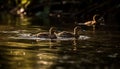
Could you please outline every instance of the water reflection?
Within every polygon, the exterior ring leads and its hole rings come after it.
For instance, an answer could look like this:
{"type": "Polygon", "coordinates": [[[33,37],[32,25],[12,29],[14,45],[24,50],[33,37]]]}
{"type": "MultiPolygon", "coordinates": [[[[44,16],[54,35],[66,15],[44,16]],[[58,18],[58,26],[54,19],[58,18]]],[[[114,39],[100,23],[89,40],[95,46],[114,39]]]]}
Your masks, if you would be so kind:
{"type": "MultiPolygon", "coordinates": [[[[72,39],[74,40],[42,40],[38,39],[33,40],[23,39],[14,39],[8,38],[3,40],[5,41],[1,42],[0,43],[0,50],[2,53],[0,54],[1,58],[1,63],[0,63],[2,68],[9,68],[5,66],[9,66],[10,69],[30,69],[34,68],[39,69],[57,69],[61,68],[64,69],[68,68],[69,69],[73,68],[77,69],[81,68],[82,69],[88,68],[89,69],[109,69],[109,68],[113,69],[118,67],[119,61],[119,40],[115,39],[112,39],[116,41],[111,41],[111,38],[120,38],[117,32],[116,36],[110,33],[110,35],[103,35],[107,33],[105,32],[96,32],[96,34],[92,35],[90,34],[91,38],[86,40],[72,39]]],[[[9,36],[5,35],[6,37],[10,37],[11,33],[6,33],[4,34],[9,34],[9,36]]],[[[17,32],[16,36],[18,34],[17,32]]],[[[2,32],[1,34],[3,34],[2,32]]],[[[88,34],[85,35],[88,35],[89,33],[88,34]]],[[[26,36],[25,34],[24,36],[26,36]]]]}
{"type": "Polygon", "coordinates": [[[1,68],[8,69],[6,68],[15,69],[17,68],[20,69],[25,67],[27,69],[31,68],[31,64],[32,62],[28,60],[28,59],[32,57],[32,53],[30,53],[23,49],[13,49],[5,48],[1,48],[1,50],[2,54],[0,54],[1,56],[1,60],[2,62],[0,64],[1,64],[1,68]],[[27,65],[26,63],[27,61],[27,65]]]}
{"type": "MultiPolygon", "coordinates": [[[[119,53],[120,47],[120,40],[119,42],[120,36],[119,37],[120,33],[119,31],[96,31],[95,30],[94,35],[92,31],[84,31],[83,35],[80,35],[79,39],[61,39],[57,40],[45,39],[41,39],[32,37],[28,37],[31,35],[29,34],[35,34],[39,32],[49,31],[47,30],[49,29],[38,26],[33,26],[35,27],[28,25],[23,27],[23,25],[19,27],[17,25],[15,26],[12,24],[9,23],[13,23],[11,22],[7,22],[8,24],[4,25],[0,25],[0,53],[0,68],[5,69],[48,69],[119,69],[120,51],[119,53]],[[13,37],[17,37],[18,38],[13,38],[13,37]]],[[[17,22],[21,23],[19,21],[15,20],[16,24],[17,22]]],[[[5,20],[1,21],[4,22],[5,20]]],[[[20,21],[23,22],[24,24],[24,21],[20,21]]],[[[11,21],[13,20],[11,19],[10,19],[11,21]]]]}
{"type": "Polygon", "coordinates": [[[24,26],[24,28],[29,25],[31,24],[29,20],[30,20],[30,17],[24,16],[18,16],[10,14],[7,12],[1,12],[3,13],[0,12],[1,17],[0,20],[1,20],[0,23],[6,27],[8,27],[8,28],[4,28],[6,31],[6,29],[9,30],[13,30],[19,28],[23,28],[24,26]],[[11,28],[9,28],[9,27],[10,27],[11,28]]]}

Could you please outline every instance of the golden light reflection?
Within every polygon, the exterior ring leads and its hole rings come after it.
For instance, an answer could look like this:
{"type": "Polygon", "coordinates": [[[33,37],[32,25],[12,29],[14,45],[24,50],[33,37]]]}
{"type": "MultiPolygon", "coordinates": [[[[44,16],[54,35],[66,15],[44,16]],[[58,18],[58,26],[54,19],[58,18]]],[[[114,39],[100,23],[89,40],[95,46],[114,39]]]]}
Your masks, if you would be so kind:
{"type": "Polygon", "coordinates": [[[37,44],[37,45],[42,46],[49,46],[49,48],[53,48],[51,47],[59,44],[55,41],[57,40],[38,40],[40,39],[36,40],[37,44]]]}
{"type": "Polygon", "coordinates": [[[6,49],[6,53],[5,51],[4,55],[10,55],[4,58],[8,59],[7,60],[11,61],[10,63],[10,64],[14,64],[12,61],[18,61],[24,60],[24,59],[26,55],[26,53],[24,49],[6,49]]]}
{"type": "Polygon", "coordinates": [[[17,14],[24,14],[24,10],[26,9],[22,8],[19,8],[21,9],[17,10],[17,14]]]}
{"type": "Polygon", "coordinates": [[[36,55],[40,58],[38,59],[48,59],[51,60],[59,58],[57,57],[58,55],[50,53],[46,54],[48,53],[39,53],[36,55]]]}
{"type": "Polygon", "coordinates": [[[19,55],[26,55],[26,53],[24,51],[20,50],[12,50],[11,49],[10,54],[19,55]]]}
{"type": "Polygon", "coordinates": [[[77,51],[77,46],[78,42],[77,44],[78,40],[76,39],[74,39],[73,42],[73,51],[77,51]]]}
{"type": "Polygon", "coordinates": [[[5,68],[13,69],[17,69],[15,68],[20,69],[25,69],[23,68],[28,69],[33,69],[32,66],[33,63],[34,65],[35,61],[30,60],[30,58],[34,58],[31,52],[24,49],[7,49],[7,51],[8,52],[4,53],[3,57],[5,57],[5,58],[4,59],[6,60],[5,64],[9,65],[9,66],[5,68]],[[4,56],[8,56],[6,57],[4,56]],[[7,63],[6,64],[6,62],[7,62],[7,63]],[[32,64],[31,65],[31,63],[32,63],[32,64]]]}
{"type": "Polygon", "coordinates": [[[14,42],[4,42],[0,44],[1,45],[9,46],[16,47],[28,47],[33,45],[31,44],[26,43],[14,42]]]}
{"type": "Polygon", "coordinates": [[[43,67],[47,69],[50,68],[54,63],[55,65],[56,60],[57,62],[58,56],[59,55],[52,53],[38,53],[37,56],[39,59],[40,60],[36,62],[41,65],[46,65],[48,67],[43,67]]]}

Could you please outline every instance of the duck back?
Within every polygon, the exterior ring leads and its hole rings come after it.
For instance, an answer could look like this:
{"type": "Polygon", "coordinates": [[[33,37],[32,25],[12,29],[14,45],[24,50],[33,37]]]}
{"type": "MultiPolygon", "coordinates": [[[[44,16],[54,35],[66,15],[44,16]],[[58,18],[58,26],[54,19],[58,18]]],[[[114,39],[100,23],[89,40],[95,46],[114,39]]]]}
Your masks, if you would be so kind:
{"type": "Polygon", "coordinates": [[[59,32],[58,37],[66,38],[69,38],[74,37],[74,34],[66,31],[64,31],[60,33],[59,32]]]}

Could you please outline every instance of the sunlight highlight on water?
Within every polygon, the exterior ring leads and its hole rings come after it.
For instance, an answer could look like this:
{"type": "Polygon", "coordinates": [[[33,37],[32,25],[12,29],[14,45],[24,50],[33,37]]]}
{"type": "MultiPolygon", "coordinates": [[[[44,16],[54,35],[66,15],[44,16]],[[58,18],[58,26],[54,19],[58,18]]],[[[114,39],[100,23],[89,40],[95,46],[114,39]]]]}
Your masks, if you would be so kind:
{"type": "MultiPolygon", "coordinates": [[[[31,24],[28,20],[30,19],[21,20],[21,22],[19,18],[16,18],[14,21],[14,17],[7,17],[10,22],[9,21],[7,25],[0,25],[0,68],[3,69],[119,69],[120,67],[119,68],[120,61],[119,63],[120,57],[120,32],[118,31],[110,31],[102,30],[94,31],[86,30],[81,34],[80,35],[78,39],[72,38],[61,38],[53,39],[39,38],[31,35],[41,32],[45,32],[48,31],[49,28],[38,26],[28,26],[31,24]],[[14,27],[14,22],[17,25],[15,26],[14,27]],[[11,23],[13,23],[12,27],[11,24],[11,23]]],[[[7,23],[6,20],[7,22],[6,18],[3,22],[7,23]]],[[[72,31],[72,29],[68,27],[69,30],[72,31]]],[[[63,28],[61,25],[60,28],[63,28]]],[[[42,24],[41,21],[40,24],[42,24]]]]}

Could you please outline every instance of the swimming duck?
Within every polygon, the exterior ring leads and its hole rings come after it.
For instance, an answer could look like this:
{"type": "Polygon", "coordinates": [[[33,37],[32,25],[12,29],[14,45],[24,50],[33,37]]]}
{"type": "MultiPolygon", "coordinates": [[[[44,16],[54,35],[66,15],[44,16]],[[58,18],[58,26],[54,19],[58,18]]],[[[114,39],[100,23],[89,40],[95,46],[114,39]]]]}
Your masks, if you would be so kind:
{"type": "Polygon", "coordinates": [[[98,16],[98,14],[96,14],[93,16],[93,20],[84,22],[85,23],[78,23],[78,25],[82,25],[91,26],[93,27],[93,32],[95,30],[95,26],[97,22],[96,22],[95,18],[96,20],[96,16],[98,16]]]}
{"type": "Polygon", "coordinates": [[[79,33],[78,33],[80,29],[80,28],[81,27],[78,26],[74,27],[74,28],[73,32],[64,31],[56,34],[58,38],[74,38],[72,37],[78,38],[79,37],[79,33]]]}
{"type": "Polygon", "coordinates": [[[55,34],[56,30],[56,28],[55,27],[51,27],[49,30],[49,32],[44,32],[36,34],[37,37],[41,38],[45,38],[56,39],[57,38],[55,34]]]}
{"type": "Polygon", "coordinates": [[[95,19],[97,15],[94,15],[93,18],[93,20],[85,22],[84,24],[87,26],[91,26],[96,24],[96,20],[95,19]]]}

